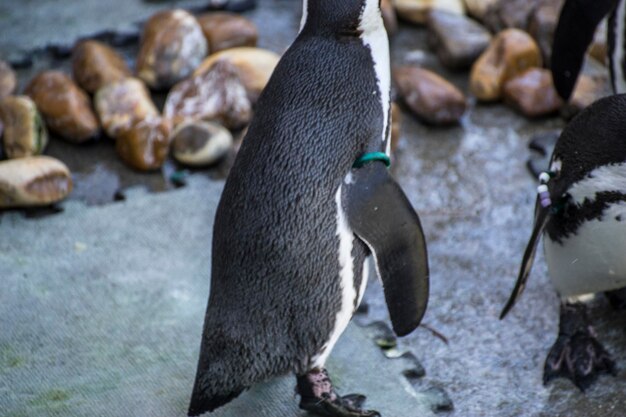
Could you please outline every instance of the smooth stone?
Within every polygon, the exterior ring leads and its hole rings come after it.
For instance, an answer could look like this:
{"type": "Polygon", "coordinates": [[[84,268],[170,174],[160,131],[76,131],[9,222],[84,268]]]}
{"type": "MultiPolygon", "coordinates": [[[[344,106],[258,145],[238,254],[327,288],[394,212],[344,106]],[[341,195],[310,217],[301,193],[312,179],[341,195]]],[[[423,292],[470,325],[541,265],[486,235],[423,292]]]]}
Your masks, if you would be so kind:
{"type": "Polygon", "coordinates": [[[428,20],[429,34],[429,42],[444,66],[455,69],[460,69],[469,68],[486,48],[488,47],[492,37],[489,31],[473,20],[464,16],[435,10],[431,12],[428,20]]]}
{"type": "Polygon", "coordinates": [[[190,75],[206,56],[208,52],[208,45],[200,25],[193,15],[181,9],[161,11],[153,16],[145,23],[141,39],[141,44],[136,67],[137,75],[150,87],[156,89],[166,89],[190,75]]]}
{"type": "Polygon", "coordinates": [[[554,86],[550,70],[539,68],[531,68],[522,74],[506,82],[503,93],[505,102],[512,106],[526,116],[531,117],[537,117],[549,115],[558,112],[563,103],[554,86]]]}
{"type": "Polygon", "coordinates": [[[207,40],[209,47],[209,52],[214,53],[223,50],[235,47],[252,47],[256,46],[258,38],[258,31],[255,24],[241,15],[227,12],[217,12],[200,15],[197,19],[207,40]]]}
{"type": "Polygon", "coordinates": [[[48,142],[48,134],[41,116],[38,111],[34,102],[27,96],[9,96],[0,100],[0,116],[4,129],[2,136],[3,147],[5,155],[11,159],[27,157],[41,154],[45,148],[48,142]]]}
{"type": "Polygon", "coordinates": [[[43,117],[49,130],[67,140],[76,143],[82,143],[98,135],[100,128],[98,120],[92,108],[89,96],[66,75],[58,71],[44,71],[37,75],[28,85],[24,93],[32,98],[43,117]]]}
{"type": "Polygon", "coordinates": [[[397,13],[398,17],[411,23],[420,24],[427,24],[428,15],[431,11],[436,10],[446,11],[450,13],[461,15],[465,14],[465,8],[462,0],[392,0],[397,13]]]}
{"type": "Polygon", "coordinates": [[[603,81],[599,81],[590,76],[585,74],[580,74],[572,94],[569,100],[561,109],[560,115],[566,120],[570,120],[581,111],[586,108],[594,102],[603,97],[605,93],[605,86],[603,81]]]}
{"type": "Polygon", "coordinates": [[[90,40],[79,42],[74,48],[72,54],[72,61],[73,77],[77,84],[86,91],[93,94],[99,89],[110,83],[122,80],[132,75],[123,58],[113,49],[102,42],[90,40]]]}
{"type": "Polygon", "coordinates": [[[398,24],[396,12],[394,8],[391,0],[381,0],[381,11],[385,28],[389,36],[393,36],[397,32],[398,28],[398,24]]]}
{"type": "Polygon", "coordinates": [[[608,65],[608,56],[607,33],[608,27],[606,18],[601,23],[596,30],[594,37],[588,51],[588,54],[603,65],[608,65]]]}
{"type": "Polygon", "coordinates": [[[9,63],[2,60],[0,60],[0,99],[4,97],[8,96],[14,93],[17,85],[17,80],[16,75],[9,63]]]}
{"type": "Polygon", "coordinates": [[[229,129],[239,129],[248,124],[252,116],[252,107],[238,73],[238,69],[226,60],[219,61],[206,72],[183,81],[172,88],[167,97],[164,108],[164,116],[171,119],[177,125],[187,120],[193,120],[218,121],[229,129]]]}
{"type": "Polygon", "coordinates": [[[265,49],[248,47],[238,47],[229,49],[213,54],[206,58],[193,74],[195,76],[208,72],[215,63],[224,59],[238,68],[240,76],[251,103],[255,103],[278,63],[280,56],[273,52],[265,49]]]}
{"type": "Polygon", "coordinates": [[[481,22],[484,22],[486,17],[490,10],[498,8],[501,0],[464,0],[464,4],[468,15],[476,19],[481,22]]]}
{"type": "Polygon", "coordinates": [[[392,102],[391,107],[391,152],[394,153],[397,148],[401,136],[401,132],[402,118],[403,117],[401,108],[396,102],[392,102]]]}
{"type": "Polygon", "coordinates": [[[109,84],[97,91],[94,98],[95,107],[104,129],[107,135],[112,139],[116,139],[119,131],[129,129],[134,122],[145,118],[149,116],[158,116],[159,112],[152,101],[148,90],[142,81],[134,78],[128,78],[121,81],[109,84]]]}
{"type": "Polygon", "coordinates": [[[54,158],[46,156],[34,156],[0,162],[0,208],[9,208],[39,206],[49,205],[64,199],[72,191],[72,182],[70,172],[66,165],[54,158]]]}
{"type": "Polygon", "coordinates": [[[169,152],[171,126],[169,120],[159,117],[147,117],[140,120],[136,120],[129,128],[120,130],[117,137],[115,146],[117,153],[125,164],[133,168],[142,171],[147,171],[159,169],[163,164],[169,152]]]}
{"type": "Polygon", "coordinates": [[[528,32],[536,41],[542,53],[544,63],[549,66],[552,49],[554,34],[564,0],[543,0],[543,2],[535,9],[531,15],[528,27],[528,32]]]}
{"type": "Polygon", "coordinates": [[[504,28],[516,28],[527,31],[530,20],[532,14],[542,0],[504,0],[499,3],[498,14],[504,28]]]}
{"type": "Polygon", "coordinates": [[[183,123],[176,128],[172,134],[172,152],[175,159],[179,162],[186,165],[196,167],[208,166],[214,164],[225,156],[233,146],[233,137],[229,130],[216,123],[197,121],[183,123]]]}
{"type": "Polygon", "coordinates": [[[394,79],[400,95],[408,106],[421,120],[434,125],[448,125],[458,123],[467,108],[466,98],[461,91],[442,77],[428,70],[417,67],[404,66],[393,70],[394,79]]]}
{"type": "Polygon", "coordinates": [[[542,66],[542,59],[540,49],[530,35],[518,29],[508,29],[499,33],[492,41],[490,45],[473,65],[470,74],[470,91],[481,101],[496,101],[502,97],[502,89],[505,82],[524,72],[529,68],[542,66]]]}

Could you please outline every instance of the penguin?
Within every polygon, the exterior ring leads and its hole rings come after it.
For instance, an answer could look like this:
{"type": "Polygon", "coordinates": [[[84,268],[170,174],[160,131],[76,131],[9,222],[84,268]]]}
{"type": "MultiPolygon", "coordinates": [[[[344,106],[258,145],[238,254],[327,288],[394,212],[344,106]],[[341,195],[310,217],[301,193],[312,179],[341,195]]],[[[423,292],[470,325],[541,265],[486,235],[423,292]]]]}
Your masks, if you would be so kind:
{"type": "Polygon", "coordinates": [[[566,101],[570,98],[582,66],[586,52],[594,37],[595,31],[598,25],[606,16],[610,14],[607,35],[609,63],[612,86],[615,93],[626,93],[626,0],[566,0],[562,8],[554,35],[551,63],[551,70],[555,87],[560,96],[566,101]]]}
{"type": "Polygon", "coordinates": [[[547,357],[544,368],[544,384],[557,377],[567,377],[584,392],[602,373],[615,374],[616,368],[611,356],[596,338],[588,318],[585,303],[597,293],[605,293],[613,307],[624,309],[626,303],[626,94],[618,94],[601,99],[584,110],[565,127],[557,142],[551,158],[549,171],[541,174],[532,233],[524,254],[515,288],[501,315],[501,319],[509,312],[523,291],[530,273],[539,239],[543,236],[545,257],[551,281],[561,299],[559,330],[558,336],[547,357]]]}
{"type": "Polygon", "coordinates": [[[339,396],[333,385],[324,363],[361,302],[368,278],[368,259],[371,255],[383,286],[392,326],[398,337],[411,333],[419,324],[427,306],[429,286],[428,260],[424,235],[418,215],[389,172],[390,134],[390,67],[388,43],[378,0],[304,0],[300,31],[279,62],[258,101],[255,114],[225,184],[215,217],[212,250],[211,285],[195,381],[187,415],[196,416],[224,405],[256,383],[277,375],[295,373],[300,408],[318,414],[332,416],[378,416],[377,411],[360,409],[365,397],[358,395],[339,396]]]}

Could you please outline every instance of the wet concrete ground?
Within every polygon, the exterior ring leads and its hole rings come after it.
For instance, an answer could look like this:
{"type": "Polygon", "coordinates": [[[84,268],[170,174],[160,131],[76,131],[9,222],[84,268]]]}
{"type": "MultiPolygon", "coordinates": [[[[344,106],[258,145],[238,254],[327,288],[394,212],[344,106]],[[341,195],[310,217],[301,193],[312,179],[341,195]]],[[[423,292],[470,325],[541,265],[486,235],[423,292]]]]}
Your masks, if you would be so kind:
{"type": "MultiPolygon", "coordinates": [[[[525,168],[532,136],[562,128],[564,122],[557,118],[530,121],[501,105],[472,105],[461,126],[447,129],[427,127],[405,113],[402,136],[392,170],[419,213],[427,235],[432,275],[430,304],[424,322],[446,336],[448,345],[423,328],[399,342],[399,349],[412,351],[427,372],[424,377],[409,379],[417,393],[439,388],[448,393],[454,403],[454,411],[443,411],[444,416],[568,416],[622,416],[626,407],[626,319],[600,298],[593,303],[591,315],[599,336],[622,370],[617,377],[603,377],[583,395],[569,381],[556,381],[545,387],[541,383],[543,361],[557,334],[558,300],[549,283],[542,255],[537,260],[525,295],[504,322],[497,318],[512,288],[532,222],[535,182],[525,168]]],[[[159,277],[147,298],[136,284],[130,294],[119,293],[109,278],[123,276],[125,272],[110,265],[113,258],[150,257],[151,241],[165,253],[166,245],[184,243],[185,263],[173,261],[167,271],[185,283],[189,273],[208,270],[208,234],[194,232],[217,199],[226,167],[192,173],[193,187],[159,194],[131,192],[123,204],[140,207],[155,225],[174,217],[182,227],[181,236],[162,236],[150,223],[125,221],[116,229],[85,230],[84,240],[97,238],[90,233],[110,233],[119,244],[119,252],[90,252],[93,260],[77,271],[76,247],[60,246],[48,255],[45,250],[61,241],[72,242],[72,236],[62,237],[65,225],[115,208],[112,195],[133,185],[146,184],[151,191],[173,190],[168,174],[178,168],[170,164],[161,174],[136,174],[117,162],[111,143],[105,140],[79,148],[54,139],[48,152],[67,162],[74,172],[76,190],[65,212],[34,220],[25,218],[18,211],[0,216],[0,245],[3,249],[3,274],[13,291],[3,292],[0,328],[10,330],[0,332],[0,411],[5,397],[12,415],[82,415],[86,414],[59,411],[47,396],[66,398],[55,387],[55,370],[60,370],[71,357],[45,358],[36,357],[41,341],[36,335],[46,329],[56,337],[44,339],[64,346],[63,331],[80,333],[100,324],[98,316],[81,310],[60,310],[52,317],[72,318],[62,323],[29,312],[29,303],[48,294],[45,286],[59,285],[56,294],[63,294],[63,285],[81,288],[76,294],[112,297],[120,315],[103,318],[124,334],[143,324],[156,335],[154,344],[138,344],[127,351],[97,358],[94,374],[106,372],[109,360],[114,370],[145,367],[148,376],[135,376],[138,387],[145,377],[156,393],[164,389],[163,404],[146,405],[147,416],[171,415],[162,413],[183,407],[185,395],[170,393],[190,384],[188,364],[194,360],[207,277],[194,277],[196,284],[187,288],[195,298],[171,301],[180,295],[169,276],[159,277]],[[20,350],[31,349],[34,375],[13,366],[23,359],[9,348],[18,334],[20,350]],[[161,351],[157,341],[173,337],[183,345],[192,344],[176,359],[161,351]],[[33,288],[24,270],[43,276],[50,264],[55,267],[44,287],[33,288]],[[197,204],[199,211],[173,212],[172,195],[188,199],[188,204],[197,204]],[[160,372],[174,368],[178,379],[157,387],[160,372]],[[38,389],[31,407],[13,399],[38,389]],[[183,333],[173,324],[182,321],[198,334],[183,333]],[[144,319],[146,315],[154,314],[166,324],[144,319]],[[119,367],[115,356],[132,363],[119,367]],[[187,304],[194,306],[189,312],[180,308],[187,304]],[[85,204],[109,204],[96,208],[85,204]],[[199,241],[207,250],[198,250],[199,241]]],[[[294,1],[265,0],[257,10],[246,14],[260,26],[260,45],[282,53],[297,30],[301,6],[294,1]]],[[[467,74],[445,72],[426,48],[425,30],[404,26],[392,42],[393,63],[417,62],[440,72],[467,92],[467,74]]],[[[370,312],[355,319],[366,324],[387,318],[379,282],[372,280],[365,297],[370,312]]],[[[27,80],[38,67],[67,67],[67,62],[42,54],[35,59],[35,69],[21,71],[21,81],[27,80]]],[[[375,387],[379,367],[388,367],[382,355],[369,371],[358,376],[375,387]]],[[[99,387],[103,399],[132,404],[133,394],[120,399],[112,395],[121,386],[99,387]]],[[[80,368],[87,387],[91,378],[88,367],[80,368]]],[[[344,338],[349,345],[359,338],[351,333],[344,338]]],[[[102,403],[99,415],[114,415],[102,403]]],[[[129,44],[125,52],[131,57],[134,46],[129,44]]],[[[427,413],[410,407],[416,416],[427,413]]],[[[116,340],[116,332],[104,341],[116,340]]],[[[113,375],[119,382],[125,375],[113,375]]],[[[127,279],[141,280],[138,274],[127,279]]],[[[77,37],[89,33],[71,33],[77,37]]]]}

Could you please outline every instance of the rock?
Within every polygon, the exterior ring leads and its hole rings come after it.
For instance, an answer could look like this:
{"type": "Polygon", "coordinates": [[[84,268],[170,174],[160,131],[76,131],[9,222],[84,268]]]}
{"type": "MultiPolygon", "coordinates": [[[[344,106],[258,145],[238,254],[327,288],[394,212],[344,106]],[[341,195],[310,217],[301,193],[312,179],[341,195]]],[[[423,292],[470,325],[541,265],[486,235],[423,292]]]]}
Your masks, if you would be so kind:
{"type": "Polygon", "coordinates": [[[560,115],[566,120],[569,120],[591,104],[604,96],[605,90],[605,86],[603,82],[599,81],[588,75],[582,74],[579,76],[573,92],[568,102],[561,109],[560,115]]]}
{"type": "Polygon", "coordinates": [[[219,124],[199,121],[194,121],[181,124],[175,130],[172,135],[172,150],[174,158],[181,163],[187,165],[196,167],[207,166],[213,164],[224,157],[233,146],[233,138],[230,132],[219,124]]]}
{"type": "Polygon", "coordinates": [[[540,68],[531,68],[522,74],[506,82],[503,91],[505,101],[526,116],[531,117],[536,117],[549,115],[557,112],[563,103],[556,90],[553,84],[551,73],[549,70],[540,68]]]}
{"type": "Polygon", "coordinates": [[[504,28],[516,28],[524,31],[528,29],[530,18],[534,11],[538,6],[541,0],[504,0],[499,3],[498,14],[504,28]]]}
{"type": "Polygon", "coordinates": [[[595,32],[593,40],[590,46],[588,51],[589,55],[602,64],[607,66],[608,60],[607,31],[607,21],[605,18],[598,27],[595,32]]]}
{"type": "Polygon", "coordinates": [[[17,82],[16,74],[11,67],[10,64],[4,61],[0,60],[0,99],[7,96],[13,94],[16,88],[17,82]]]}
{"type": "Polygon", "coordinates": [[[143,171],[155,170],[160,168],[165,160],[169,151],[170,142],[169,138],[171,126],[168,120],[160,117],[146,117],[146,118],[134,121],[130,127],[118,131],[116,142],[116,150],[121,159],[128,165],[133,168],[143,171]]]}
{"type": "Polygon", "coordinates": [[[446,125],[458,123],[466,108],[466,99],[460,90],[438,75],[423,68],[406,66],[397,68],[393,72],[395,81],[400,95],[408,106],[419,118],[428,123],[436,125],[446,125]]]}
{"type": "Polygon", "coordinates": [[[239,129],[248,124],[252,115],[251,105],[238,73],[237,68],[227,61],[218,61],[209,71],[181,82],[172,88],[167,97],[164,109],[164,116],[173,120],[175,126],[186,120],[203,120],[207,121],[216,120],[230,129],[239,129]]]}
{"type": "Polygon", "coordinates": [[[237,67],[240,76],[251,103],[255,103],[264,87],[265,87],[279,60],[280,56],[273,52],[265,49],[246,47],[240,47],[226,50],[210,55],[194,72],[194,76],[200,75],[209,71],[214,64],[218,61],[225,60],[237,67]]]}
{"type": "Polygon", "coordinates": [[[392,101],[391,110],[391,152],[394,153],[397,148],[401,135],[402,113],[400,106],[396,103],[392,101]]]}
{"type": "Polygon", "coordinates": [[[380,4],[384,25],[389,36],[393,36],[398,30],[398,25],[396,13],[391,0],[381,0],[381,6],[380,4]]]}
{"type": "Polygon", "coordinates": [[[549,66],[550,59],[554,34],[564,0],[544,0],[534,11],[531,15],[528,27],[528,32],[536,41],[542,53],[544,63],[549,66]]]}
{"type": "Polygon", "coordinates": [[[505,82],[522,73],[529,68],[542,66],[541,51],[530,35],[518,29],[508,29],[498,34],[492,41],[490,45],[474,64],[471,70],[470,79],[470,90],[479,100],[488,101],[499,100],[502,96],[502,89],[505,82]]]}
{"type": "Polygon", "coordinates": [[[258,37],[258,32],[254,23],[242,16],[237,14],[226,12],[216,12],[201,15],[197,19],[207,40],[210,52],[213,53],[223,50],[235,47],[252,47],[256,46],[258,37]]]}
{"type": "Polygon", "coordinates": [[[131,76],[131,72],[122,57],[113,49],[107,45],[101,42],[91,40],[87,40],[77,44],[73,50],[72,55],[72,59],[73,77],[77,84],[86,91],[93,94],[99,89],[112,82],[120,81],[131,76]]]}
{"type": "Polygon", "coordinates": [[[461,15],[465,13],[463,0],[392,0],[397,13],[398,17],[409,22],[417,24],[426,24],[429,13],[433,10],[439,10],[461,15]]]}
{"type": "Polygon", "coordinates": [[[36,76],[25,89],[25,93],[32,98],[50,130],[63,138],[75,143],[82,143],[98,135],[99,131],[99,123],[91,107],[89,96],[81,89],[64,73],[57,71],[44,71],[36,76]]]}
{"type": "Polygon", "coordinates": [[[435,10],[431,12],[428,20],[429,34],[429,40],[432,48],[436,51],[437,55],[444,66],[456,69],[461,69],[470,67],[473,63],[488,46],[491,40],[491,34],[483,27],[471,19],[464,16],[435,10]]]}
{"type": "Polygon", "coordinates": [[[484,22],[487,15],[491,10],[495,10],[499,8],[499,4],[501,0],[464,0],[464,4],[467,11],[467,14],[471,16],[481,22],[484,22]]]}
{"type": "Polygon", "coordinates": [[[61,162],[48,156],[34,156],[0,162],[0,208],[9,208],[50,205],[63,199],[72,191],[72,182],[69,169],[61,162]]]}
{"type": "Polygon", "coordinates": [[[149,87],[156,89],[163,89],[168,88],[190,75],[193,71],[202,61],[208,52],[208,46],[201,27],[192,14],[180,9],[159,12],[152,16],[145,24],[141,39],[141,44],[136,66],[136,70],[139,78],[146,82],[149,87]]]}
{"type": "Polygon", "coordinates": [[[94,98],[96,110],[100,118],[103,127],[109,137],[115,139],[119,131],[129,129],[135,121],[143,119],[149,116],[158,116],[159,113],[152,101],[149,92],[141,80],[133,78],[128,78],[121,81],[112,83],[98,90],[94,98]]]}
{"type": "Polygon", "coordinates": [[[0,119],[4,127],[4,132],[2,136],[4,151],[7,157],[12,159],[38,155],[42,153],[48,142],[48,135],[43,121],[38,111],[34,102],[27,96],[9,96],[0,100],[0,119]]]}

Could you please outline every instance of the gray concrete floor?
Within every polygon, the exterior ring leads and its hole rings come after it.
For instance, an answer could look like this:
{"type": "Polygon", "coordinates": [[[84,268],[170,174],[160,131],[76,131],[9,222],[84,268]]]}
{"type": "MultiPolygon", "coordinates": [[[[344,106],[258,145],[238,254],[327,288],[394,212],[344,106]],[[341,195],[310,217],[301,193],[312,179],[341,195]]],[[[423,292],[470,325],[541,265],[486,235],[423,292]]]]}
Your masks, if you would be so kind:
{"type": "MultiPolygon", "coordinates": [[[[0,414],[15,416],[120,416],[124,415],[151,416],[182,415],[186,406],[208,287],[210,222],[227,166],[193,173],[189,186],[175,191],[166,178],[176,167],[171,164],[161,173],[144,175],[131,172],[118,162],[108,141],[77,147],[54,140],[48,152],[68,162],[73,171],[77,189],[61,214],[30,220],[17,211],[0,216],[0,272],[4,287],[0,294],[0,414]],[[155,194],[131,189],[125,202],[111,203],[114,191],[144,184],[155,194]]],[[[368,335],[367,330],[354,326],[345,336],[331,363],[346,388],[372,392],[381,374],[385,383],[396,378],[398,399],[386,401],[374,394],[370,405],[404,402],[407,416],[430,415],[423,395],[439,388],[450,394],[455,409],[441,414],[460,417],[497,416],[623,416],[626,405],[626,373],[621,370],[617,377],[603,377],[584,394],[567,381],[557,381],[545,387],[541,383],[543,362],[557,331],[558,301],[548,281],[545,264],[540,255],[523,299],[504,322],[496,319],[512,287],[531,226],[535,184],[525,168],[531,136],[563,127],[563,122],[555,118],[529,121],[501,105],[472,106],[460,127],[440,129],[424,126],[405,113],[401,141],[392,170],[421,216],[429,244],[432,289],[429,309],[423,321],[449,338],[447,345],[423,328],[401,340],[398,349],[412,351],[427,371],[424,377],[404,380],[395,363],[363,347],[361,355],[373,358],[356,373],[343,375],[346,360],[368,335]]],[[[258,10],[246,14],[260,26],[261,45],[281,53],[297,31],[300,9],[298,1],[262,0],[258,10]]],[[[437,70],[467,92],[467,74],[445,72],[426,48],[424,29],[404,27],[392,41],[393,63],[416,62],[437,70]]],[[[626,319],[599,298],[592,306],[591,315],[600,338],[623,370],[626,363],[626,319]]],[[[365,297],[370,312],[356,319],[364,324],[387,319],[379,283],[373,279],[365,297]]],[[[40,67],[67,67],[66,61],[38,53],[33,69],[20,71],[22,83],[40,67]]],[[[263,415],[288,415],[293,397],[290,392],[277,404],[263,402],[263,415]]],[[[252,392],[259,398],[291,387],[291,381],[279,380],[252,392]]],[[[63,38],[84,36],[110,27],[95,19],[87,31],[78,25],[63,38]]],[[[15,32],[0,45],[3,54],[22,44],[23,32],[15,32]]],[[[7,18],[20,21],[29,2],[8,2],[12,7],[7,18]]],[[[46,36],[29,41],[32,47],[46,46],[46,36]]],[[[115,4],[127,4],[122,0],[109,1],[111,16],[117,16],[115,4]]],[[[235,415],[250,404],[243,400],[230,411],[235,415]]],[[[55,31],[55,21],[46,21],[50,33],[55,31]]],[[[131,57],[134,45],[128,45],[126,53],[131,57]]]]}

